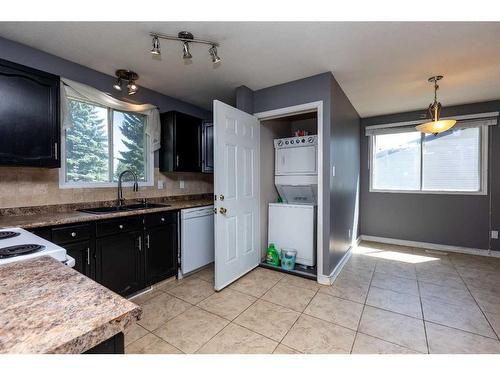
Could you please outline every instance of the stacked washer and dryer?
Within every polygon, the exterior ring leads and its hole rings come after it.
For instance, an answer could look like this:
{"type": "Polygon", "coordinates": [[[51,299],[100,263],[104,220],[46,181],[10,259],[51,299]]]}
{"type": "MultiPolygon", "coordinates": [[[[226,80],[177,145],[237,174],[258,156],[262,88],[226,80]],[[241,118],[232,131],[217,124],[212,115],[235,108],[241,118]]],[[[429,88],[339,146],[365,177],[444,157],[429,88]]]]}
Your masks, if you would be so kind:
{"type": "Polygon", "coordinates": [[[316,266],[316,225],[318,173],[317,156],[317,148],[318,144],[316,135],[293,137],[274,140],[275,158],[275,173],[274,182],[283,203],[269,203],[268,242],[275,244],[278,249],[289,248],[297,251],[296,266],[311,267],[316,266]]]}

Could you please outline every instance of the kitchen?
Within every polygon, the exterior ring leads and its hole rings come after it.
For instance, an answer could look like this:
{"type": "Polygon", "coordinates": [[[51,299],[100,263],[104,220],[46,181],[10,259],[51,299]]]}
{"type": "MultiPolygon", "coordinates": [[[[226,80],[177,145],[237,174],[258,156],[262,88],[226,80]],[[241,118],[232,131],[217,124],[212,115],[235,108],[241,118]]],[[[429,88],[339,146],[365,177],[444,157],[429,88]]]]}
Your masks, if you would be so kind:
{"type": "MultiPolygon", "coordinates": [[[[369,354],[500,353],[497,222],[498,155],[493,145],[498,138],[499,97],[484,81],[469,93],[446,64],[424,65],[408,80],[406,67],[423,38],[415,23],[309,23],[310,29],[329,36],[325,39],[334,46],[318,68],[310,69],[293,57],[294,43],[307,47],[314,38],[307,34],[299,36],[297,23],[121,22],[0,22],[0,353],[211,354],[369,354]],[[373,71],[365,71],[356,56],[372,35],[388,35],[407,53],[394,64],[396,90],[382,79],[386,59],[367,47],[362,58],[373,60],[373,71]],[[280,30],[282,57],[275,62],[265,36],[280,30]],[[263,43],[251,51],[268,56],[265,64],[249,52],[242,55],[241,45],[252,45],[252,39],[263,43]],[[448,129],[428,132],[424,126],[450,120],[448,129]],[[330,36],[336,34],[352,37],[352,49],[330,36]],[[350,58],[333,60],[333,50],[343,47],[350,58]],[[361,78],[345,73],[353,60],[361,78]],[[422,110],[434,96],[430,115],[422,110]],[[413,41],[406,46],[397,31],[413,41]]],[[[444,44],[463,34],[465,46],[473,45],[474,34],[489,42],[498,29],[498,23],[470,25],[458,23],[439,35],[444,44]]],[[[425,28],[428,37],[445,26],[429,23],[425,28]]]]}

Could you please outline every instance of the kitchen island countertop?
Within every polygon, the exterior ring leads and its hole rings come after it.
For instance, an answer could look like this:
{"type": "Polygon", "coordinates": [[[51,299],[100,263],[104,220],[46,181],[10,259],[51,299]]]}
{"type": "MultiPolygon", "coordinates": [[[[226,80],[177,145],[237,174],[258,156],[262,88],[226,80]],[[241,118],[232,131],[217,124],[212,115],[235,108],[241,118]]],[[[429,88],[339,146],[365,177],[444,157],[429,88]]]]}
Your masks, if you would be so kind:
{"type": "Polygon", "coordinates": [[[141,308],[90,279],[50,257],[45,256],[37,258],[0,265],[0,353],[82,353],[121,332],[127,327],[140,318],[141,308]]]}

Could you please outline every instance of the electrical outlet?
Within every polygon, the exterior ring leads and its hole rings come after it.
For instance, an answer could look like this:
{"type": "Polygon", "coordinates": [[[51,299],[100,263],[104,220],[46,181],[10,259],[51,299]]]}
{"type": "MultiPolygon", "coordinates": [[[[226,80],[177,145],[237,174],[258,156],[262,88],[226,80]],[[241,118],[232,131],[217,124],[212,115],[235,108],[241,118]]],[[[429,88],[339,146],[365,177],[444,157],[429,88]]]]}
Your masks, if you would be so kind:
{"type": "Polygon", "coordinates": [[[179,180],[179,187],[180,189],[184,189],[185,187],[185,181],[183,180],[179,180]]]}
{"type": "Polygon", "coordinates": [[[165,181],[161,180],[158,180],[157,185],[158,189],[164,189],[165,187],[165,181]]]}
{"type": "Polygon", "coordinates": [[[491,238],[494,239],[498,239],[498,231],[491,231],[491,238]]]}

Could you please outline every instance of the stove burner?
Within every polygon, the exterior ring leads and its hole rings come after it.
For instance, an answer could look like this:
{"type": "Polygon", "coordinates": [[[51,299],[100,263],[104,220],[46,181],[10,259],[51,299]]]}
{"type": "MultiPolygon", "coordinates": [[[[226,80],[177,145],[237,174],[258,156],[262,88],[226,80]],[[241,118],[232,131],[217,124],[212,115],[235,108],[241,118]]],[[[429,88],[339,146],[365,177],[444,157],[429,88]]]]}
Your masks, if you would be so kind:
{"type": "Polygon", "coordinates": [[[44,249],[46,247],[41,245],[35,244],[22,244],[8,247],[0,248],[0,259],[30,254],[44,249]]]}
{"type": "Polygon", "coordinates": [[[0,240],[2,239],[6,239],[18,236],[20,233],[19,232],[9,231],[0,231],[0,240]]]}

